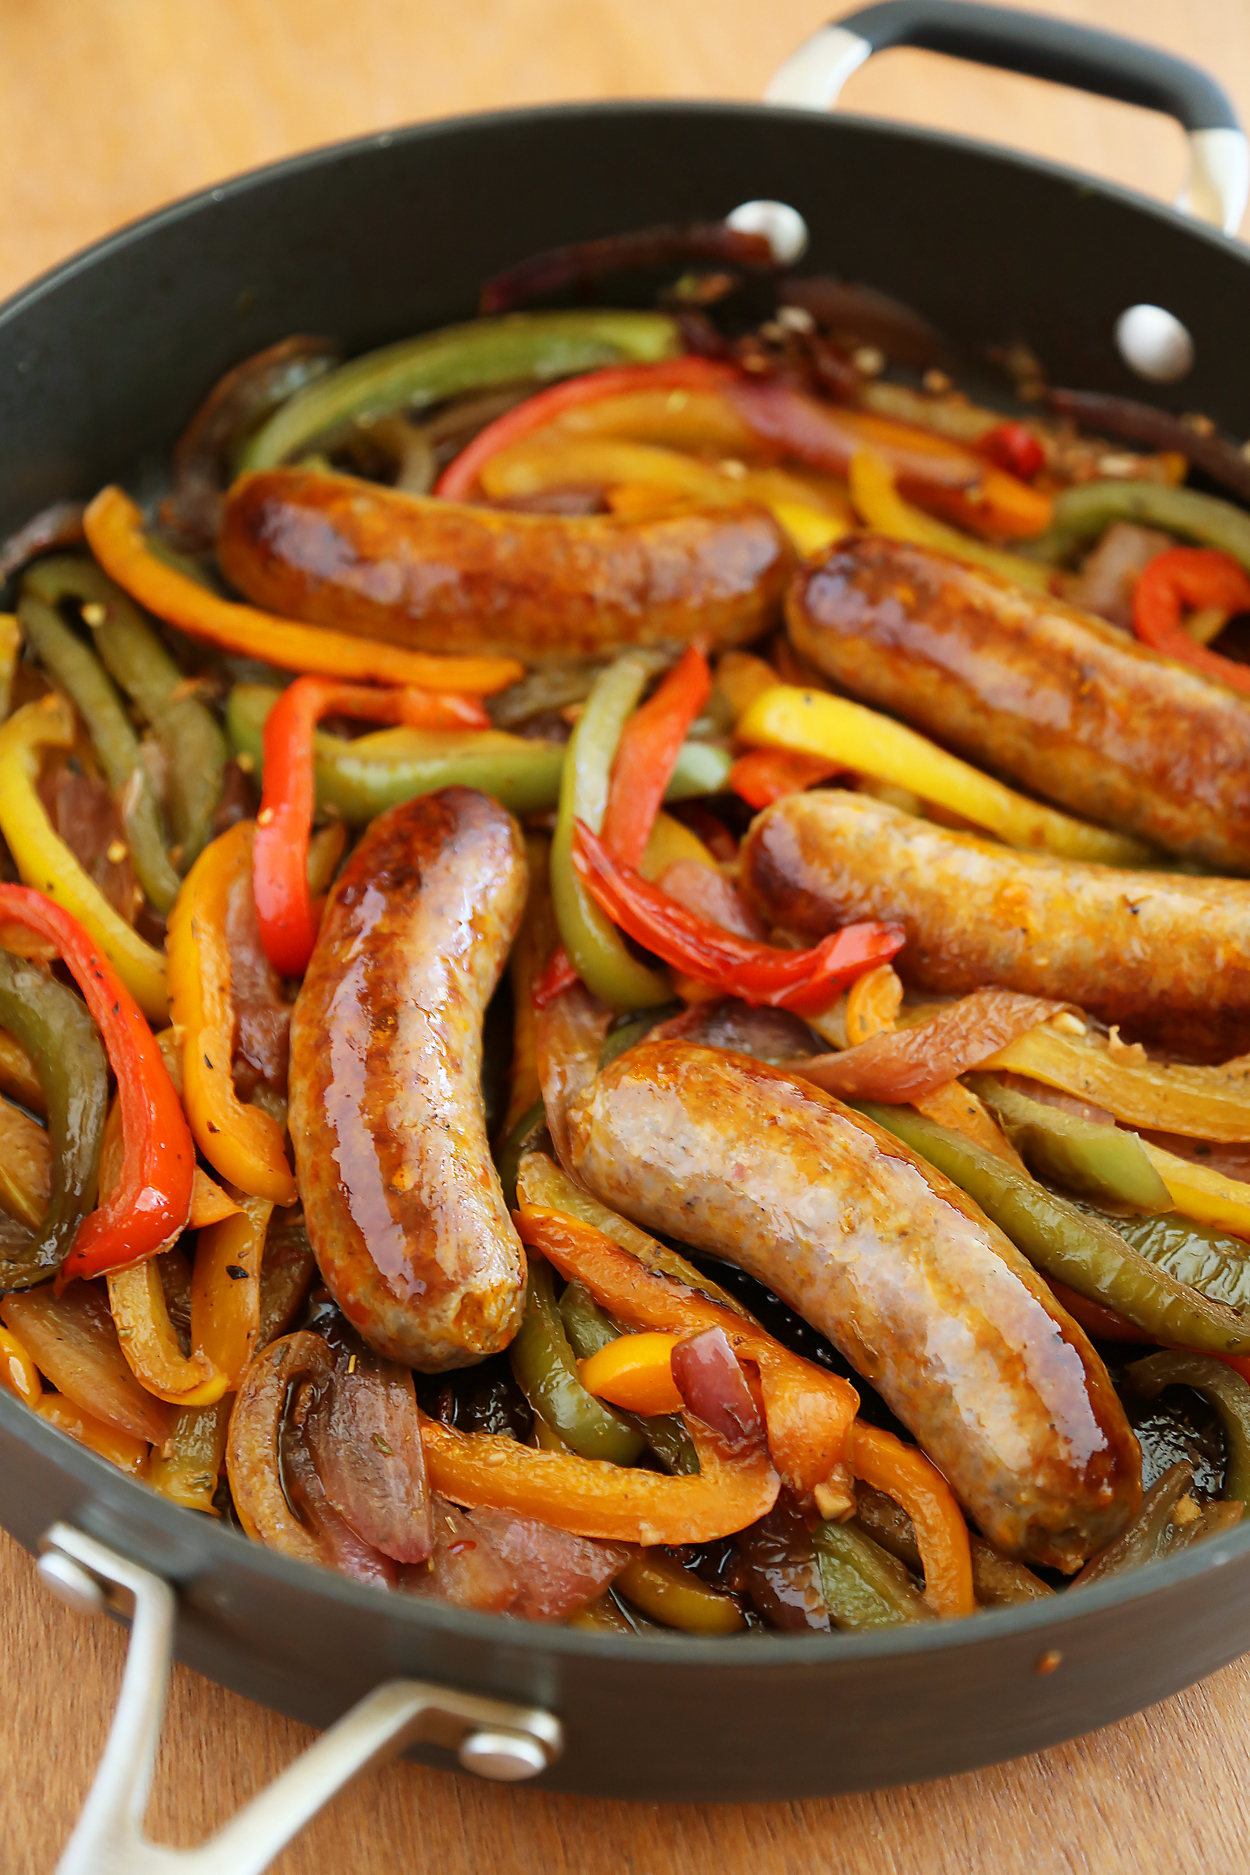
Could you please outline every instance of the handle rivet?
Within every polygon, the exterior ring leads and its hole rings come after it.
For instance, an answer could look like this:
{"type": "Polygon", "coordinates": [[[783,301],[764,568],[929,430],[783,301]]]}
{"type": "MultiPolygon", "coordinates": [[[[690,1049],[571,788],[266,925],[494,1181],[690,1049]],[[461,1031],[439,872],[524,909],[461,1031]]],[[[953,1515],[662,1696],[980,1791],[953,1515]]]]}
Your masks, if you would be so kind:
{"type": "Polygon", "coordinates": [[[519,1782],[537,1775],[547,1767],[548,1758],[542,1744],[535,1738],[511,1731],[482,1729],[472,1732],[461,1743],[458,1755],[463,1768],[486,1779],[503,1782],[519,1782]]]}
{"type": "Polygon", "coordinates": [[[56,1550],[49,1550],[38,1559],[37,1567],[45,1584],[58,1599],[78,1612],[86,1614],[98,1614],[106,1608],[104,1592],[94,1577],[73,1559],[56,1550]]]}
{"type": "Polygon", "coordinates": [[[739,233],[763,235],[770,242],[776,266],[785,267],[794,265],[806,250],[809,243],[809,231],[803,216],[789,204],[771,200],[753,200],[740,205],[725,216],[726,224],[739,233]]]}
{"type": "Polygon", "coordinates": [[[1124,362],[1140,377],[1155,383],[1172,383],[1187,375],[1194,365],[1195,349],[1191,334],[1178,318],[1167,310],[1156,305],[1143,303],[1128,308],[1120,315],[1115,326],[1115,340],[1124,362]]]}

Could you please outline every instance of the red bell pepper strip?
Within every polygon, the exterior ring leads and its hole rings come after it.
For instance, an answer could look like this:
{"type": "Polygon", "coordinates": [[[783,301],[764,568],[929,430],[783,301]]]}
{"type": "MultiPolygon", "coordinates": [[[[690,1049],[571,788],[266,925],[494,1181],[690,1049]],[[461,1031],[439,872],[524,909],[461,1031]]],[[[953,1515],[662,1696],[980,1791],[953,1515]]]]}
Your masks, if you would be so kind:
{"type": "Polygon", "coordinates": [[[253,887],[262,944],[270,963],[284,977],[302,976],[312,953],[320,921],[320,906],[313,903],[307,880],[307,865],[314,808],[313,739],[317,721],[328,713],[423,728],[489,727],[490,719],[476,699],[406,688],[375,689],[307,675],[288,686],[270,712],[264,727],[262,804],[257,818],[253,852],[253,887]]]}
{"type": "Polygon", "coordinates": [[[1137,637],[1152,648],[1244,692],[1250,692],[1250,668],[1201,646],[1187,633],[1181,621],[1183,607],[1218,608],[1230,613],[1250,611],[1250,577],[1230,555],[1214,549],[1174,548],[1150,561],[1138,579],[1133,602],[1133,622],[1137,637]]]}
{"type": "Polygon", "coordinates": [[[601,837],[604,847],[618,865],[638,869],[686,735],[711,693],[711,676],[703,649],[691,644],[651,697],[629,718],[622,733],[613,766],[601,837]]]}
{"type": "Polygon", "coordinates": [[[482,466],[494,455],[555,421],[569,409],[609,397],[666,387],[719,391],[742,376],[736,367],[695,356],[683,356],[675,359],[600,369],[569,379],[533,396],[489,424],[455,458],[435,484],[435,495],[461,501],[472,498],[482,466]]]}
{"type": "Polygon", "coordinates": [[[188,1225],[196,1154],[183,1111],[153,1034],[133,998],[93,939],[78,921],[42,893],[19,884],[0,887],[0,919],[21,925],[50,941],[73,976],[98,1027],[118,1085],[123,1149],[122,1175],[103,1204],[83,1219],[57,1281],[61,1283],[133,1264],[165,1248],[188,1225]]]}
{"type": "Polygon", "coordinates": [[[755,809],[760,810],[789,794],[804,790],[841,772],[840,766],[821,757],[800,751],[780,749],[758,749],[738,758],[731,768],[727,779],[728,787],[755,809]]]}
{"type": "Polygon", "coordinates": [[[561,943],[556,949],[545,969],[535,984],[532,995],[534,1006],[541,1011],[566,990],[572,988],[580,979],[564,947],[561,943]]]}
{"type": "Polygon", "coordinates": [[[870,921],[847,927],[808,950],[784,950],[738,936],[693,913],[629,868],[617,868],[599,839],[580,821],[574,824],[573,863],[585,888],[622,930],[681,972],[751,1004],[787,1008],[799,1013],[815,1013],[827,1006],[842,988],[869,969],[892,959],[903,946],[904,934],[900,927],[870,921]]]}
{"type": "Polygon", "coordinates": [[[1045,464],[1045,454],[1037,438],[1024,423],[1009,419],[987,432],[976,446],[995,466],[1025,482],[1031,482],[1045,464]]]}

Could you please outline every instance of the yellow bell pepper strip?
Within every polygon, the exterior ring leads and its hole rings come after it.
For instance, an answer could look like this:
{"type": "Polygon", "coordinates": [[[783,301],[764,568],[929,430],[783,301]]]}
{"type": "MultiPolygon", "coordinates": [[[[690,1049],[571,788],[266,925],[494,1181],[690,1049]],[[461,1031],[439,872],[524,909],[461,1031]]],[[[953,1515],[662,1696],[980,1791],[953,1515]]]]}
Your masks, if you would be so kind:
{"type": "Polygon", "coordinates": [[[9,715],[13,678],[20,654],[21,644],[20,630],[17,617],[10,613],[2,613],[0,617],[0,723],[9,715]]]}
{"type": "Polygon", "coordinates": [[[165,1247],[187,1226],[195,1155],[183,1113],[152,1033],[130,993],[82,926],[50,899],[26,886],[0,886],[0,918],[23,924],[54,943],[61,958],[80,989],[102,1039],[118,1084],[124,1152],[123,1175],[111,1195],[79,1224],[69,1256],[62,1266],[63,1277],[90,1276],[147,1257],[165,1247]]]}
{"type": "Polygon", "coordinates": [[[869,450],[859,451],[851,462],[849,476],[852,502],[864,525],[888,537],[931,548],[977,564],[1026,589],[1046,593],[1050,590],[1051,573],[1047,565],[989,546],[941,522],[904,500],[897,492],[894,476],[887,463],[869,450]]]}
{"type": "Polygon", "coordinates": [[[184,1104],[196,1143],[217,1172],[244,1193],[282,1205],[296,1202],[295,1179],[285,1158],[281,1127],[258,1107],[239,1101],[232,1079],[233,1010],[229,948],[226,933],[228,897],[234,880],[251,875],[254,826],[243,820],[205,848],[184,882],[169,921],[168,942],[171,1017],[183,1036],[184,1104]]]}
{"type": "Polygon", "coordinates": [[[1151,1060],[1141,1048],[1062,1031],[1052,1022],[1039,1024],[978,1065],[987,1072],[1017,1072],[1106,1109],[1118,1120],[1131,1126],[1223,1143],[1250,1142],[1250,1074],[1242,1063],[1236,1072],[1151,1060]]]}
{"type": "Polygon", "coordinates": [[[17,1107],[6,1100],[0,1100],[0,1209],[32,1231],[38,1231],[44,1217],[51,1189],[53,1155],[46,1131],[17,1107]]]}
{"type": "Polygon", "coordinates": [[[561,781],[557,822],[550,855],[551,892],[562,944],[573,969],[591,991],[617,1013],[659,1005],[669,1000],[668,984],[661,975],[636,961],[627,950],[623,938],[579,877],[573,857],[575,821],[584,822],[595,835],[602,829],[608,804],[611,768],[623,730],[655,665],[641,653],[626,652],[607,667],[597,679],[568,744],[561,781]]]}
{"type": "Polygon", "coordinates": [[[167,1011],[164,958],[118,915],[53,829],[36,788],[43,748],[72,746],[75,731],[72,709],[65,697],[55,692],[18,710],[0,729],[0,827],[23,881],[55,901],[94,937],[139,1007],[151,1021],[165,1021],[167,1011]]]}
{"type": "Polygon", "coordinates": [[[152,1454],[146,1481],[152,1488],[179,1505],[207,1514],[218,1515],[213,1504],[224,1456],[233,1396],[227,1393],[212,1406],[188,1407],[175,1412],[164,1450],[152,1454]]]}
{"type": "MultiPolygon", "coordinates": [[[[434,488],[437,495],[449,499],[471,499],[488,463],[506,449],[510,449],[586,405],[597,405],[636,393],[718,392],[738,377],[737,368],[696,357],[682,356],[649,363],[613,367],[581,374],[534,396],[505,413],[480,432],[445,470],[434,488]]],[[[735,441],[749,440],[750,431],[729,417],[735,441]]]]}
{"type": "Polygon", "coordinates": [[[89,506],[85,520],[88,541],[98,562],[117,585],[153,614],[190,635],[228,651],[301,673],[314,673],[350,681],[416,686],[433,690],[488,694],[506,687],[525,673],[515,659],[438,657],[317,627],[298,625],[247,605],[225,600],[156,556],[145,542],[140,511],[118,487],[103,489],[89,506]]]}
{"type": "Polygon", "coordinates": [[[48,1423],[111,1462],[121,1471],[134,1478],[143,1479],[147,1477],[150,1449],[149,1444],[97,1418],[59,1393],[44,1393],[34,1404],[34,1410],[48,1423]]]}
{"type": "Polygon", "coordinates": [[[270,962],[282,977],[302,977],[312,954],[321,914],[313,899],[306,876],[314,811],[313,738],[316,722],[328,713],[419,728],[490,728],[490,718],[475,699],[406,688],[382,690],[301,676],[281,694],[265,721],[262,803],[257,817],[253,851],[253,886],[262,945],[270,962]]]}
{"type": "Polygon", "coordinates": [[[7,1328],[0,1327],[0,1384],[29,1406],[35,1407],[42,1394],[42,1385],[38,1371],[29,1353],[17,1335],[7,1328]]]}
{"type": "Polygon", "coordinates": [[[699,1457],[699,1474],[668,1477],[567,1453],[529,1449],[508,1437],[487,1433],[467,1434],[421,1415],[421,1435],[431,1487],[452,1502],[470,1508],[487,1507],[505,1509],[584,1536],[655,1546],[703,1542],[735,1533],[768,1513],[776,1499],[780,1481],[762,1448],[733,1458],[694,1416],[686,1415],[686,1429],[699,1457]]]}
{"type": "Polygon", "coordinates": [[[223,1387],[236,1392],[256,1345],[260,1324],[260,1272],[273,1205],[269,1200],[248,1197],[239,1212],[199,1234],[192,1274],[191,1333],[193,1347],[223,1373],[223,1387]]]}
{"type": "Polygon", "coordinates": [[[855,1420],[851,1457],[856,1476],[899,1502],[912,1518],[924,1570],[926,1600],[939,1616],[953,1618],[976,1612],[968,1528],[955,1498],[942,1475],[918,1449],[906,1446],[890,1432],[855,1420]]]}
{"type": "Polygon", "coordinates": [[[211,1406],[224,1395],[228,1378],[198,1349],[189,1356],[183,1356],[167,1307],[156,1261],[151,1259],[110,1273],[107,1278],[111,1310],[124,1357],[139,1383],[158,1398],[178,1407],[211,1406]]]}
{"type": "Polygon", "coordinates": [[[1066,858],[1124,866],[1150,864],[1154,850],[1133,838],[1084,823],[1019,795],[907,727],[863,705],[814,690],[780,685],[758,697],[746,710],[734,732],[741,741],[756,746],[797,750],[912,791],[990,832],[1008,844],[1028,850],[1044,850],[1066,858]]]}
{"type": "Polygon", "coordinates": [[[758,1367],[769,1449],[787,1487],[801,1499],[814,1498],[823,1516],[846,1514],[852,1506],[846,1448],[859,1397],[849,1383],[792,1353],[762,1329],[684,1286],[650,1272],[600,1230],[556,1211],[525,1204],[515,1215],[522,1240],[535,1246],[567,1278],[576,1278],[605,1309],[628,1326],[683,1337],[710,1328],[722,1329],[737,1357],[758,1367]]]}
{"type": "Polygon", "coordinates": [[[664,813],[659,813],[653,825],[638,870],[645,879],[656,884],[671,865],[684,861],[692,861],[713,871],[719,872],[718,862],[712,852],[696,834],[682,822],[664,813]]]}
{"type": "MultiPolygon", "coordinates": [[[[574,825],[571,853],[577,883],[613,922],[676,969],[723,994],[757,1005],[789,1008],[800,1014],[825,1008],[847,984],[867,968],[893,957],[903,946],[902,928],[870,921],[847,926],[804,951],[785,950],[740,936],[690,911],[628,867],[616,867],[602,843],[580,819],[574,825]]],[[[653,995],[652,1005],[666,999],[653,995]]]]}
{"type": "Polygon", "coordinates": [[[542,1103],[537,1061],[538,1015],[532,993],[558,938],[549,885],[549,839],[536,833],[525,835],[529,878],[526,910],[508,962],[514,1014],[513,1053],[510,1071],[509,1100],[500,1136],[507,1139],[525,1116],[542,1103]]]}
{"type": "Polygon", "coordinates": [[[1140,1146],[1165,1185],[1173,1207],[1187,1216],[1231,1232],[1236,1236],[1250,1239],[1250,1185],[1169,1152],[1149,1141],[1141,1140],[1140,1146]]]}
{"type": "Polygon", "coordinates": [[[682,1412],[685,1401],[672,1376],[671,1356],[681,1337],[651,1330],[622,1335],[579,1364],[580,1379],[588,1392],[627,1410],[647,1416],[682,1412]]]}
{"type": "Polygon", "coordinates": [[[615,1589],[654,1622],[685,1632],[703,1634],[726,1634],[741,1631],[746,1625],[746,1619],[734,1598],[710,1587],[689,1569],[659,1550],[635,1557],[615,1579],[615,1589]]]}

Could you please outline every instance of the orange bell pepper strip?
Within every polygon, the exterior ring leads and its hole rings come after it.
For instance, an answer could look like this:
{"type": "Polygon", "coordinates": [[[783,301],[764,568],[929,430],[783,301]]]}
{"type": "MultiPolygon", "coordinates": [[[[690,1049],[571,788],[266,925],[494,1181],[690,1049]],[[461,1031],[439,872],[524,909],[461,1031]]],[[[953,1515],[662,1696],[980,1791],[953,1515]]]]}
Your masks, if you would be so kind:
{"type": "Polygon", "coordinates": [[[313,740],[316,723],[328,714],[420,728],[490,728],[490,717],[475,699],[409,688],[380,690],[318,677],[300,677],[281,694],[266,718],[263,734],[263,789],[253,848],[253,886],[262,945],[270,962],[282,977],[302,977],[311,956],[320,920],[320,906],[314,903],[307,876],[310,840],[315,804],[313,740]]]}
{"type": "Polygon", "coordinates": [[[672,1376],[671,1356],[681,1337],[655,1331],[640,1331],[621,1336],[578,1364],[580,1381],[587,1391],[627,1410],[649,1416],[683,1411],[685,1401],[672,1376]]]}
{"type": "Polygon", "coordinates": [[[675,389],[718,390],[739,377],[737,368],[691,355],[673,359],[608,368],[586,373],[553,386],[524,401],[489,424],[456,457],[436,483],[434,494],[449,499],[472,499],[484,464],[498,453],[543,429],[578,407],[637,392],[675,389]]]}
{"type": "Polygon", "coordinates": [[[47,1422],[106,1459],[132,1477],[143,1478],[147,1475],[150,1451],[148,1442],[126,1433],[100,1420],[59,1393],[44,1393],[34,1404],[34,1410],[47,1422]]]}
{"type": "Polygon", "coordinates": [[[112,1192],[81,1223],[57,1281],[98,1274],[147,1257],[167,1246],[187,1226],[195,1155],[183,1112],[150,1029],[136,1002],[89,933],[67,911],[39,892],[24,886],[0,885],[0,917],[21,925],[50,940],[81,991],[98,1028],[117,1081],[123,1149],[122,1174],[112,1192]]]}
{"type": "Polygon", "coordinates": [[[1182,624],[1182,607],[1217,609],[1227,613],[1250,611],[1250,578],[1233,557],[1214,549],[1180,547],[1169,550],[1149,562],[1138,579],[1133,598],[1133,620],[1136,637],[1155,650],[1243,692],[1250,692],[1250,668],[1212,651],[1192,638],[1182,624]]]}
{"type": "Polygon", "coordinates": [[[36,1406],[42,1394],[42,1384],[35,1364],[19,1337],[6,1327],[0,1327],[0,1384],[30,1407],[36,1406]]]}
{"type": "Polygon", "coordinates": [[[194,1140],[218,1173],[243,1193],[288,1206],[298,1197],[294,1177],[285,1158],[281,1127],[257,1106],[239,1101],[232,1079],[233,1010],[230,957],[226,933],[228,897],[234,880],[251,875],[254,825],[243,820],[206,846],[182,884],[169,919],[167,976],[172,1020],[182,1033],[184,1103],[194,1140]]]}
{"type": "Polygon", "coordinates": [[[223,1372],[223,1390],[237,1391],[256,1344],[260,1320],[260,1271],[273,1204],[265,1199],[245,1198],[241,1210],[199,1235],[192,1272],[191,1333],[193,1346],[223,1372]]]}
{"type": "Polygon", "coordinates": [[[687,733],[711,694],[711,676],[706,657],[699,646],[690,644],[650,698],[629,717],[622,732],[613,764],[601,836],[605,848],[618,865],[638,869],[687,733]]]}
{"type": "Polygon", "coordinates": [[[282,619],[252,606],[223,599],[157,557],[146,545],[141,513],[119,487],[109,485],[98,494],[87,509],[84,526],[91,549],[104,571],[138,603],[185,633],[232,652],[300,673],[313,672],[350,681],[419,686],[430,690],[490,694],[520,679],[525,669],[512,658],[441,657],[282,619]]]}
{"type": "Polygon", "coordinates": [[[831,934],[809,950],[785,950],[737,935],[692,912],[631,869],[616,866],[601,840],[581,820],[575,822],[572,849],[573,866],[585,889],[620,928],[679,972],[754,1005],[788,1008],[800,1014],[820,1012],[845,987],[867,969],[893,958],[905,940],[901,927],[873,922],[858,923],[831,934]]]}
{"type": "Polygon", "coordinates": [[[925,1599],[938,1615],[949,1618],[975,1613],[969,1531],[954,1496],[942,1475],[917,1448],[907,1446],[892,1434],[857,1419],[853,1430],[852,1457],[855,1476],[898,1501],[912,1518],[925,1576],[925,1599]]]}
{"type": "Polygon", "coordinates": [[[486,1433],[467,1434],[421,1415],[421,1435],[431,1487],[454,1503],[471,1508],[488,1507],[510,1510],[582,1536],[654,1546],[704,1542],[732,1534],[765,1516],[776,1501],[780,1482],[763,1448],[735,1457],[694,1416],[685,1415],[685,1426],[701,1463],[698,1475],[666,1476],[560,1452],[533,1449],[505,1436],[486,1433]]]}
{"type": "Polygon", "coordinates": [[[796,1355],[755,1324],[670,1279],[653,1273],[599,1230],[553,1210],[526,1206],[515,1214],[519,1234],[567,1277],[579,1280],[599,1304],[628,1326],[683,1337],[713,1327],[723,1329],[738,1359],[758,1368],[769,1450],[785,1484],[801,1499],[813,1498],[824,1517],[850,1514],[854,1504],[850,1484],[848,1442],[859,1399],[853,1386],[796,1355]]]}
{"type": "Polygon", "coordinates": [[[841,765],[818,756],[795,750],[777,749],[758,749],[738,758],[733,764],[727,778],[727,786],[755,810],[761,810],[787,795],[804,790],[843,771],[841,765]]]}

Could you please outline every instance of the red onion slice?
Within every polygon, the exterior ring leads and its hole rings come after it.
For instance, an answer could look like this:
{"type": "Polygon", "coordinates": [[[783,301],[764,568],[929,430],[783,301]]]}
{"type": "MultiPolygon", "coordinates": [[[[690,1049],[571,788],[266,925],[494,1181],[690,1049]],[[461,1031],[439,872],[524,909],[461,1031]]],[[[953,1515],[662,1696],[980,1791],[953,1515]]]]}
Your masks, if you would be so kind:
{"type": "Polygon", "coordinates": [[[670,1359],[672,1377],[690,1411],[720,1437],[731,1451],[740,1451],[763,1440],[763,1424],[724,1330],[718,1327],[708,1329],[674,1346],[670,1359]]]}
{"type": "Polygon", "coordinates": [[[339,1362],[332,1383],[310,1416],[307,1439],[328,1501],[361,1539],[397,1562],[412,1564],[423,1562],[430,1553],[434,1540],[428,1484],[412,1375],[407,1369],[366,1352],[339,1362]]]}

